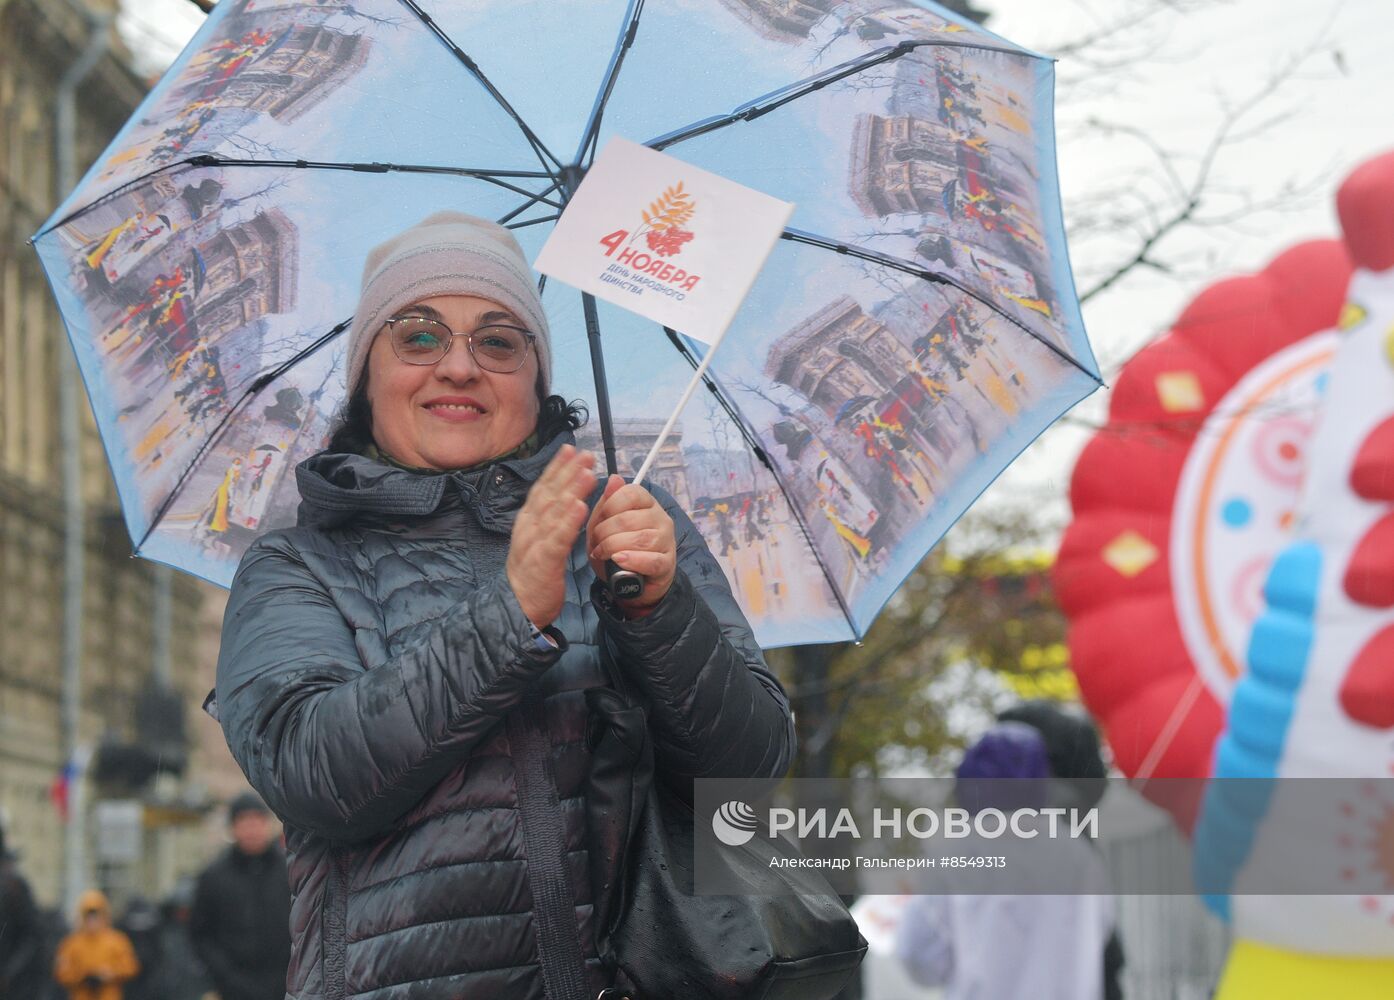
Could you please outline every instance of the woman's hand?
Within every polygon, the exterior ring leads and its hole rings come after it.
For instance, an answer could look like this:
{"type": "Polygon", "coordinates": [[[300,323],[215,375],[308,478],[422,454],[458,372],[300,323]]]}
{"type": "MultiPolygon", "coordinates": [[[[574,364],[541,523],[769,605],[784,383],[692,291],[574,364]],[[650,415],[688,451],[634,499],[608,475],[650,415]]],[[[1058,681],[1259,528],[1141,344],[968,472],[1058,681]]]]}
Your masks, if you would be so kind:
{"type": "Polygon", "coordinates": [[[626,484],[620,475],[612,475],[606,483],[605,490],[587,525],[587,546],[592,569],[601,580],[606,579],[606,560],[612,560],[622,569],[631,570],[644,578],[645,587],[637,598],[619,602],[620,609],[630,617],[644,617],[663,599],[673,582],[677,564],[674,522],[652,494],[641,486],[626,484]]]}
{"type": "Polygon", "coordinates": [[[507,578],[523,611],[538,629],[547,628],[560,613],[566,595],[566,576],[570,552],[586,519],[588,498],[596,487],[593,454],[564,445],[531,488],[515,519],[505,570],[507,578]]]}

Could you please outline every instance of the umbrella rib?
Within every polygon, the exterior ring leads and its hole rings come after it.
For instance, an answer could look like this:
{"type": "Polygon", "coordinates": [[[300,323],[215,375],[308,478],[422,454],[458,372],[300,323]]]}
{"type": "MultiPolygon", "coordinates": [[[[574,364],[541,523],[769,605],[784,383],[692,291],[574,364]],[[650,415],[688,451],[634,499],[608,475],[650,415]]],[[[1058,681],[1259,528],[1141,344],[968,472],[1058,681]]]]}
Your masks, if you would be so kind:
{"type": "MultiPolygon", "coordinates": [[[[394,172],[439,174],[471,177],[489,182],[530,198],[529,205],[544,200],[546,195],[557,188],[556,182],[540,195],[509,183],[502,179],[552,179],[552,174],[540,171],[495,170],[373,163],[334,163],[330,162],[242,160],[223,159],[211,154],[203,154],[161,166],[115,188],[36,233],[29,242],[34,241],[157,176],[186,169],[222,166],[261,166],[309,169],[332,169],[374,173],[394,172]]],[[[545,201],[550,207],[561,208],[557,203],[545,201]]]]}
{"type": "MultiPolygon", "coordinates": [[[[701,378],[709,391],[723,409],[760,462],[770,473],[784,495],[809,548],[844,616],[856,642],[861,643],[863,636],[857,625],[842,593],[822,559],[818,558],[811,531],[798,505],[797,498],[787,486],[782,476],[754,433],[747,425],[716,382],[709,369],[701,378]]],[[[695,370],[701,362],[695,357],[676,331],[664,325],[664,331],[671,343],[695,370]]]]}
{"type": "Polygon", "coordinates": [[[559,214],[546,216],[518,222],[507,223],[506,228],[511,230],[515,230],[539,224],[555,221],[560,218],[559,214]]]}
{"type": "Polygon", "coordinates": [[[86,213],[124,194],[151,179],[165,173],[175,172],[190,165],[189,160],[181,160],[157,168],[120,185],[89,203],[76,209],[63,218],[36,232],[29,242],[31,243],[56,229],[65,225],[86,213]]]}
{"type": "Polygon", "coordinates": [[[412,164],[336,162],[332,161],[232,159],[206,154],[188,159],[189,164],[200,167],[268,167],[349,171],[367,173],[412,173],[470,177],[480,179],[560,210],[561,204],[504,180],[503,177],[527,177],[550,178],[551,174],[524,172],[515,172],[412,164]]]}
{"type": "Polygon", "coordinates": [[[1001,318],[1013,324],[1069,364],[1087,375],[1098,385],[1105,385],[1101,377],[1066,351],[1003,310],[991,300],[980,295],[950,276],[921,268],[891,256],[859,248],[843,242],[787,228],[779,237],[787,241],[830,250],[838,254],[878,264],[931,282],[950,286],[985,306],[1001,318]]]}
{"type": "Polygon", "coordinates": [[[583,133],[583,137],[576,156],[576,163],[581,164],[593,157],[605,108],[611,96],[626,54],[634,43],[645,0],[632,0],[630,16],[614,52],[589,120],[583,133]]]}
{"type": "Polygon", "coordinates": [[[560,182],[554,181],[541,192],[530,196],[528,200],[497,220],[498,224],[504,225],[520,214],[539,202],[546,196],[550,194],[560,186],[560,182]]]}
{"type": "Polygon", "coordinates": [[[956,43],[932,40],[905,41],[892,48],[879,50],[831,68],[825,72],[773,92],[737,108],[728,114],[702,120],[649,141],[646,145],[660,151],[678,143],[721,129],[742,121],[753,121],[793,101],[867,69],[902,57],[922,47],[966,48],[1041,59],[1048,58],[1018,48],[978,43],[956,43]]]}
{"type": "Polygon", "coordinates": [[[423,23],[480,83],[518,127],[551,177],[556,177],[555,171],[546,163],[549,159],[557,170],[561,170],[564,164],[551,152],[501,93],[485,75],[475,61],[459,47],[415,0],[399,0],[403,5],[417,16],[423,23]]]}
{"type": "Polygon", "coordinates": [[[237,402],[233,404],[200,446],[162,503],[152,516],[149,526],[134,547],[134,552],[138,554],[165,514],[178,497],[181,489],[232,418],[252,400],[260,391],[293,366],[318,350],[343,332],[353,322],[351,317],[338,324],[322,336],[273,369],[257,377],[237,402]]]}

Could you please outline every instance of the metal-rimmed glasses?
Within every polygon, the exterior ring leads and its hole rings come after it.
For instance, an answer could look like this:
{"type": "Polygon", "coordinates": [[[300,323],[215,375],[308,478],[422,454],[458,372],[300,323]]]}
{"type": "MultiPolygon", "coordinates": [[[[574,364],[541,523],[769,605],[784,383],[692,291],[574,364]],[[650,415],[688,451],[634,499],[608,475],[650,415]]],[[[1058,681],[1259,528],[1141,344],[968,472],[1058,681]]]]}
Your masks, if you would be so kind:
{"type": "Polygon", "coordinates": [[[424,366],[437,364],[446,354],[457,337],[465,337],[468,349],[477,364],[484,370],[498,374],[515,373],[524,366],[529,351],[536,339],[536,335],[522,328],[504,324],[490,324],[466,333],[455,332],[440,321],[419,316],[401,316],[385,320],[390,342],[396,356],[405,363],[424,366]]]}

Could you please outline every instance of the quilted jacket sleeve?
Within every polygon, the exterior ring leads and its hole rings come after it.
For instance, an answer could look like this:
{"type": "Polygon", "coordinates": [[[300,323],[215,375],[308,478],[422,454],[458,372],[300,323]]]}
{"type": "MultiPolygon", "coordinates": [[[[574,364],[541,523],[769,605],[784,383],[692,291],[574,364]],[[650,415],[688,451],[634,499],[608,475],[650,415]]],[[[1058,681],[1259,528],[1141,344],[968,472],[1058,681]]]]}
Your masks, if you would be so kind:
{"type": "Polygon", "coordinates": [[[650,704],[657,766],[670,775],[691,778],[779,778],[787,771],[795,749],[794,722],[784,690],[769,668],[720,566],[698,530],[674,499],[660,488],[649,487],[676,523],[678,571],[670,591],[648,617],[630,622],[608,612],[598,595],[594,602],[618,663],[650,704]]]}
{"type": "Polygon", "coordinates": [[[217,673],[218,716],[231,751],[251,784],[284,821],[302,830],[340,841],[364,839],[388,830],[512,707],[561,652],[538,652],[529,639],[529,623],[503,576],[471,593],[431,628],[422,640],[381,665],[366,669],[357,651],[352,631],[326,590],[284,536],[272,532],[253,543],[238,566],[225,612],[217,673]]]}

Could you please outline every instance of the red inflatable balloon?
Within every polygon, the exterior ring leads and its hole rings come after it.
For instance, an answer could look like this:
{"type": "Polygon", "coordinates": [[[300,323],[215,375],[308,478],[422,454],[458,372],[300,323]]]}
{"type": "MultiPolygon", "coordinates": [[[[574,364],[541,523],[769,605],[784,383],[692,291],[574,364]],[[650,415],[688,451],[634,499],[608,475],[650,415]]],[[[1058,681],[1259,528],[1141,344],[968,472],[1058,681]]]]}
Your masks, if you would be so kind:
{"type": "MultiPolygon", "coordinates": [[[[1322,372],[1331,354],[1330,331],[1338,321],[1352,266],[1342,242],[1330,240],[1305,243],[1287,250],[1258,274],[1219,281],[1194,297],[1169,332],[1137,354],[1124,368],[1113,390],[1108,422],[1086,446],[1073,473],[1071,495],[1075,518],[1064,537],[1053,579],[1069,619],[1072,660],[1084,701],[1103,727],[1120,769],[1131,777],[1207,777],[1229,690],[1241,672],[1248,627],[1261,608],[1259,588],[1290,514],[1303,466],[1303,446],[1314,419],[1322,372]]],[[[1169,803],[1188,826],[1191,806],[1169,803]]]]}

